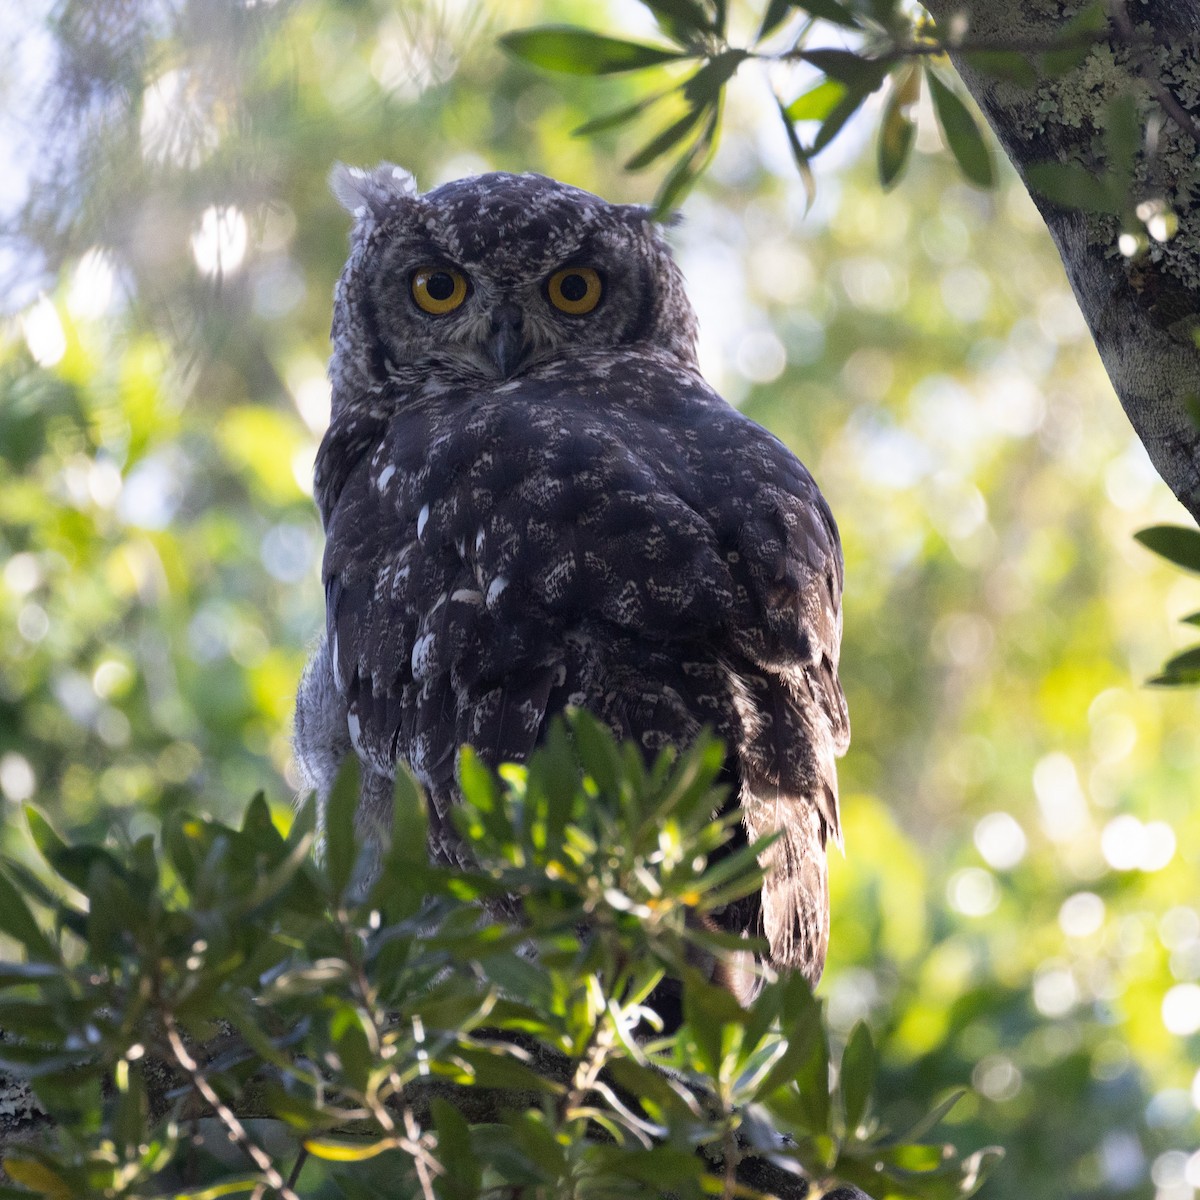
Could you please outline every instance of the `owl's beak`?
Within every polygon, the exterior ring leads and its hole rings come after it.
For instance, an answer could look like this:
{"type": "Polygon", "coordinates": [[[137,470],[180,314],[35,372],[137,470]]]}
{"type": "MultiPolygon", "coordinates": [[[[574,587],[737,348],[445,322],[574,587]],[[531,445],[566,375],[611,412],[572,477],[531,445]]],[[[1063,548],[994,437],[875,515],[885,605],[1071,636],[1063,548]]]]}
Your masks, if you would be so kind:
{"type": "Polygon", "coordinates": [[[489,356],[496,366],[501,376],[506,378],[512,375],[525,357],[528,347],[523,328],[523,318],[521,310],[515,303],[506,302],[499,305],[493,313],[489,335],[486,340],[486,348],[489,356]]]}

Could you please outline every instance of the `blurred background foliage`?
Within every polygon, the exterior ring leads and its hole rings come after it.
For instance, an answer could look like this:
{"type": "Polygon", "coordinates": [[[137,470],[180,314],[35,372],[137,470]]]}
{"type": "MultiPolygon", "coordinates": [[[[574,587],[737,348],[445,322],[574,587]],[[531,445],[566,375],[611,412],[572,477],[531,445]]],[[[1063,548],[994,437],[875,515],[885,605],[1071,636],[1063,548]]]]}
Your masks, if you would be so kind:
{"type": "MultiPolygon", "coordinates": [[[[732,84],[719,153],[672,234],[702,320],[702,366],[724,395],[788,442],[810,465],[839,519],[847,553],[844,676],[855,737],[842,771],[847,858],[833,857],[833,947],[822,989],[835,1030],[867,1017],[882,1049],[881,1092],[898,1113],[961,1081],[973,1088],[949,1119],[960,1151],[999,1141],[1009,1153],[984,1196],[1192,1199],[1200,1183],[1200,760],[1197,693],[1143,686],[1186,633],[1176,619],[1200,606],[1200,588],[1131,540],[1136,528],[1183,515],[1150,466],[1114,398],[1034,207],[1008,169],[990,193],[966,185],[924,112],[912,165],[899,188],[880,192],[871,141],[880,97],[822,159],[810,213],[764,76],[750,70],[732,84]]],[[[330,163],[395,159],[427,186],[483,168],[542,171],[620,201],[650,200],[659,180],[620,169],[637,142],[622,130],[578,140],[571,129],[647,90],[620,80],[559,85],[500,52],[499,34],[534,23],[566,21],[652,39],[654,23],[637,3],[500,0],[63,0],[8,8],[0,24],[0,202],[6,210],[0,367],[0,845],[21,844],[19,803],[32,798],[65,830],[136,837],[184,802],[228,819],[261,787],[284,819],[295,784],[287,738],[295,680],[322,619],[319,522],[309,497],[311,462],[329,411],[324,371],[332,287],[345,253],[346,219],[325,189],[330,163]]],[[[803,88],[784,73],[771,79],[785,101],[803,88]]],[[[752,33],[760,13],[747,4],[732,19],[752,33]]]]}

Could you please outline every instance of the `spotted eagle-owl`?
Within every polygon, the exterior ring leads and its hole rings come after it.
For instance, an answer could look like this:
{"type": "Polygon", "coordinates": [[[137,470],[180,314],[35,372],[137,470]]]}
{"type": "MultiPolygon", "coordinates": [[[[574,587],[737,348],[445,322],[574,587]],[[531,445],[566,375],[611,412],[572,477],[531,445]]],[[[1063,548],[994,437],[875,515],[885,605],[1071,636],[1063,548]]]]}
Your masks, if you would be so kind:
{"type": "Polygon", "coordinates": [[[430,797],[432,852],[450,864],[466,861],[452,821],[457,750],[468,743],[489,763],[528,758],[556,711],[579,705],[649,752],[689,744],[707,724],[728,746],[727,772],[747,837],[780,836],[766,852],[763,891],[724,912],[725,928],[767,939],[772,964],[819,978],[828,940],[826,843],[839,835],[835,758],[848,746],[848,717],[838,674],[842,564],[836,523],[808,471],[777,439],[731,407],[701,378],[695,352],[697,322],[663,235],[642,206],[618,205],[542,176],[496,173],[458,180],[419,195],[408,172],[386,163],[371,172],[337,168],[333,191],[354,216],[350,257],[336,289],[332,335],[332,419],[316,461],[315,493],[325,528],[326,631],[300,683],[296,719],[296,754],[307,784],[326,793],[343,755],[354,752],[364,766],[360,824],[386,820],[396,760],[408,763],[430,797]]]}

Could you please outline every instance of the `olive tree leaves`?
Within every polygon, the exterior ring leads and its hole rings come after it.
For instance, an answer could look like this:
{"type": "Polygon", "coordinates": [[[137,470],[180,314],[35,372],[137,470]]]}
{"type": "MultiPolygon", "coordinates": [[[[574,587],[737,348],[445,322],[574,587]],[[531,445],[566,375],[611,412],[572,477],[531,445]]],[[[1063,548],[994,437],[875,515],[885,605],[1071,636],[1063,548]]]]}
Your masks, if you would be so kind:
{"type": "MultiPolygon", "coordinates": [[[[920,10],[896,0],[765,0],[752,45],[736,47],[727,39],[726,4],[717,0],[642,0],[657,22],[662,42],[634,41],[572,26],[553,25],[515,31],[500,40],[513,55],[542,69],[589,78],[650,70],[671,81],[579,127],[576,133],[589,137],[646,119],[652,110],[667,116],[625,163],[630,171],[644,170],[670,159],[656,196],[655,211],[661,217],[686,194],[709,163],[719,140],[725,86],[744,63],[796,66],[801,90],[789,96],[776,71],[776,108],[811,204],[815,185],[811,161],[831,144],[871,97],[882,90],[875,158],[882,187],[892,188],[903,176],[916,140],[918,109],[930,115],[967,182],[984,190],[995,185],[996,171],[991,143],[949,64],[948,54],[1008,86],[1033,88],[1078,69],[1098,45],[1121,34],[1102,0],[1092,0],[1066,21],[1051,42],[1034,44],[973,39],[968,27],[939,28],[920,10]]],[[[1028,180],[1038,196],[1055,205],[1120,218],[1121,251],[1130,256],[1174,234],[1174,217],[1155,201],[1134,202],[1131,184],[1146,125],[1145,104],[1121,93],[1109,105],[1096,165],[1050,161],[1032,167],[1028,180]]]]}
{"type": "Polygon", "coordinates": [[[19,858],[0,853],[0,932],[10,950],[0,966],[0,1083],[23,1082],[44,1118],[17,1140],[0,1138],[1,1198],[95,1196],[200,1200],[229,1195],[344,1196],[360,1200],[502,1200],[514,1196],[805,1196],[807,1178],[921,1200],[963,1200],[977,1191],[1000,1151],[959,1154],[931,1134],[963,1090],[930,1099],[919,1122],[888,1125],[875,1083],[883,1046],[859,1023],[839,1053],[822,1005],[800,975],[769,978],[747,1008],[695,966],[748,944],[710,931],[703,916],[761,887],[760,844],[726,850],[738,814],[723,813],[722,748],[712,739],[650,763],[582,712],[558,720],[527,766],[492,771],[465,749],[459,767],[464,800],[454,818],[477,869],[442,869],[426,859],[426,799],[404,771],[396,776],[392,835],[370,887],[357,874],[353,770],[338,781],[326,814],[323,858],[312,861],[316,819],[308,802],[282,834],[260,793],[237,828],[183,811],[133,845],[64,839],[34,807],[27,810],[28,841],[19,858]],[[683,1024],[665,1032],[650,999],[665,974],[681,985],[683,1024]],[[506,895],[521,914],[514,928],[481,918],[480,900],[506,895]]]}
{"type": "MultiPolygon", "coordinates": [[[[643,120],[654,110],[667,116],[625,163],[634,172],[671,159],[656,197],[656,213],[663,215],[688,192],[709,162],[718,142],[725,86],[744,63],[791,64],[805,81],[797,95],[776,94],[777,109],[796,163],[811,199],[815,182],[810,161],[830,145],[874,93],[885,91],[877,140],[879,177],[886,188],[902,177],[915,140],[915,112],[924,86],[943,138],[968,181],[984,189],[993,185],[995,173],[990,147],[943,56],[948,44],[925,16],[916,16],[897,0],[767,0],[752,46],[738,47],[727,41],[726,5],[712,0],[643,0],[656,19],[663,41],[656,43],[629,40],[562,24],[519,30],[500,39],[508,51],[540,69],[587,77],[653,70],[672,74],[672,81],[580,126],[576,133],[589,137],[643,120]]],[[[1016,53],[990,47],[979,52],[980,66],[1001,77],[1017,78],[1034,74],[1027,61],[1016,53]]]]}

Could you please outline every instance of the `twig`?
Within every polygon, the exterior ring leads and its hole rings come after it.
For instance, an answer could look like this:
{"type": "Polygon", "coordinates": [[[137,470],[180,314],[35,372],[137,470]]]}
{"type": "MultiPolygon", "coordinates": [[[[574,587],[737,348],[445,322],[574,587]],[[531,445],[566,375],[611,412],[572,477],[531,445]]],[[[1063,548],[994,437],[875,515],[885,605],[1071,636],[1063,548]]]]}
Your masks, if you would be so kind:
{"type": "Polygon", "coordinates": [[[185,1046],[171,1011],[164,1006],[161,1013],[170,1049],[176,1062],[189,1078],[192,1084],[214,1110],[225,1127],[231,1140],[248,1156],[283,1200],[301,1200],[297,1194],[279,1172],[263,1149],[253,1142],[236,1114],[223,1102],[185,1046]]]}
{"type": "MultiPolygon", "coordinates": [[[[413,1148],[410,1151],[421,1187],[424,1200],[436,1200],[432,1184],[432,1173],[429,1165],[426,1161],[427,1151],[421,1143],[421,1132],[409,1107],[404,1110],[405,1128],[413,1148]]],[[[435,1162],[439,1175],[445,1169],[435,1162]]]]}

